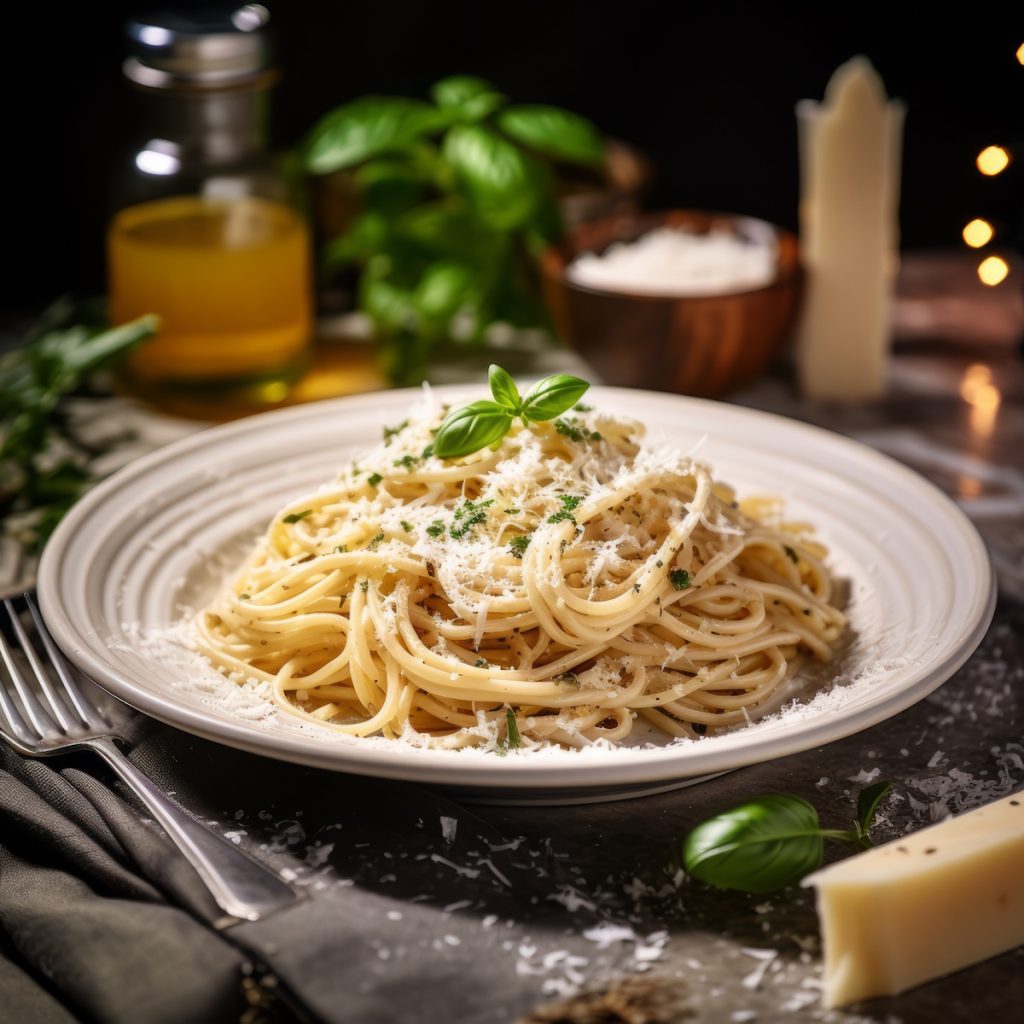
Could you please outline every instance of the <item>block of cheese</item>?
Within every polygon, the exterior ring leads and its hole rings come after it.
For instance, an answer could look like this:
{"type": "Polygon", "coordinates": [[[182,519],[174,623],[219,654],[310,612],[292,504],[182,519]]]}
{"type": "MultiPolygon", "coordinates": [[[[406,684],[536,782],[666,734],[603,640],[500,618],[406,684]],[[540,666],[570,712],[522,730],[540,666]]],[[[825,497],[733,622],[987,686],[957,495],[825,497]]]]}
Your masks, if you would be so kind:
{"type": "Polygon", "coordinates": [[[830,866],[806,878],[802,884],[816,887],[824,950],[824,997],[827,1007],[839,1006],[874,996],[895,995],[917,985],[1024,944],[1024,794],[1018,793],[979,809],[945,821],[830,866]]]}

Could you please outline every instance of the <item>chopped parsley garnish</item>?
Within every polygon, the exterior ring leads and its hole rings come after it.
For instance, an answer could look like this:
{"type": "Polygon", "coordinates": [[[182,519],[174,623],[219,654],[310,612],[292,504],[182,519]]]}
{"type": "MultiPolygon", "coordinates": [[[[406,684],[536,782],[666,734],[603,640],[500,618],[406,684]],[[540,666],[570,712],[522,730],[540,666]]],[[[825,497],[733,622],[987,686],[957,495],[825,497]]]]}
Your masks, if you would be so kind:
{"type": "Polygon", "coordinates": [[[460,540],[464,538],[477,526],[486,521],[488,507],[493,504],[493,499],[475,503],[472,499],[467,499],[461,507],[455,510],[454,519],[450,532],[453,539],[460,540]]]}
{"type": "Polygon", "coordinates": [[[375,549],[385,538],[384,530],[380,530],[370,541],[368,546],[372,549],[375,549]]]}
{"type": "Polygon", "coordinates": [[[562,509],[548,517],[547,523],[556,523],[564,521],[571,521],[575,526],[576,522],[573,512],[583,501],[582,496],[568,495],[560,495],[560,500],[562,504],[562,509]]]}
{"type": "Polygon", "coordinates": [[[507,734],[505,742],[505,749],[509,749],[518,748],[521,744],[521,739],[515,714],[510,707],[506,713],[506,718],[507,734]]]}
{"type": "Polygon", "coordinates": [[[799,560],[799,557],[796,551],[791,547],[787,545],[784,545],[784,550],[786,554],[793,563],[797,564],[799,560]]]}
{"type": "Polygon", "coordinates": [[[590,430],[576,417],[560,418],[555,421],[554,425],[557,432],[575,442],[582,442],[586,441],[597,442],[603,439],[599,432],[590,430]]]}
{"type": "Polygon", "coordinates": [[[530,543],[532,535],[521,535],[513,538],[509,544],[509,549],[513,556],[519,559],[522,559],[530,543]]]}
{"type": "Polygon", "coordinates": [[[430,536],[435,538],[442,537],[445,532],[445,525],[443,521],[438,519],[433,521],[427,528],[426,532],[430,536]]]}
{"type": "Polygon", "coordinates": [[[402,528],[406,533],[410,533],[413,528],[412,524],[407,521],[403,520],[399,522],[402,528]]]}
{"type": "Polygon", "coordinates": [[[411,473],[416,468],[417,464],[421,461],[419,457],[409,454],[406,455],[394,461],[393,465],[397,467],[401,466],[405,467],[407,471],[411,473]]]}
{"type": "Polygon", "coordinates": [[[409,422],[407,418],[395,427],[391,427],[385,426],[383,429],[383,437],[385,446],[389,446],[393,438],[408,426],[409,422]]]}
{"type": "Polygon", "coordinates": [[[334,548],[335,553],[347,553],[349,549],[348,550],[348,546],[343,544],[344,545],[339,545],[334,548]]]}
{"type": "Polygon", "coordinates": [[[429,443],[423,450],[421,454],[421,459],[425,460],[429,458],[433,455],[434,447],[433,443],[429,443]]]}
{"type": "Polygon", "coordinates": [[[380,474],[375,472],[368,479],[368,483],[372,486],[376,487],[382,480],[383,478],[380,474]]]}
{"type": "Polygon", "coordinates": [[[504,510],[506,514],[511,515],[515,515],[519,514],[521,510],[515,507],[509,507],[504,510]]]}
{"type": "Polygon", "coordinates": [[[296,523],[312,514],[313,509],[307,509],[301,512],[289,514],[283,517],[283,522],[290,524],[296,523]]]}
{"type": "Polygon", "coordinates": [[[486,659],[482,658],[477,658],[474,664],[474,667],[483,668],[490,667],[489,663],[486,659]]]}
{"type": "Polygon", "coordinates": [[[668,576],[675,590],[683,590],[687,588],[691,585],[691,580],[690,573],[684,569],[673,570],[668,576]]]}
{"type": "Polygon", "coordinates": [[[593,411],[593,406],[590,405],[583,402],[579,402],[572,408],[578,412],[585,413],[593,411]]]}
{"type": "Polygon", "coordinates": [[[251,599],[251,595],[248,593],[243,593],[239,595],[239,599],[242,600],[247,600],[251,599]]]}

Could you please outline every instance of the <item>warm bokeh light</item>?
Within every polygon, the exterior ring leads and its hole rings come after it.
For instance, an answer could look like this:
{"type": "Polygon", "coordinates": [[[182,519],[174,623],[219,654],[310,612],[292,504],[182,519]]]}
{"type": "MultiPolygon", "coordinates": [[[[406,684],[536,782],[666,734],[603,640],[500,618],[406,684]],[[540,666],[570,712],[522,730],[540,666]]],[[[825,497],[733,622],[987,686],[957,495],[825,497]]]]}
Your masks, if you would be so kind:
{"type": "Polygon", "coordinates": [[[1006,260],[998,256],[989,256],[979,263],[977,270],[978,277],[986,286],[995,286],[1004,281],[1009,273],[1009,266],[1006,260]]]}
{"type": "Polygon", "coordinates": [[[960,387],[960,394],[970,407],[970,429],[977,437],[988,437],[992,431],[1001,401],[1001,392],[992,381],[991,369],[983,364],[972,364],[966,369],[960,387]]]}
{"type": "Polygon", "coordinates": [[[1024,44],[1023,42],[1016,52],[1017,61],[1023,65],[1024,65],[1024,44]]]}
{"type": "Polygon", "coordinates": [[[1002,172],[1010,164],[1010,155],[1004,147],[992,145],[987,147],[980,152],[976,160],[977,167],[982,174],[993,176],[1002,172]]]}
{"type": "Polygon", "coordinates": [[[962,236],[967,245],[976,248],[984,247],[992,239],[994,232],[991,224],[983,219],[977,218],[970,221],[963,229],[962,236]]]}

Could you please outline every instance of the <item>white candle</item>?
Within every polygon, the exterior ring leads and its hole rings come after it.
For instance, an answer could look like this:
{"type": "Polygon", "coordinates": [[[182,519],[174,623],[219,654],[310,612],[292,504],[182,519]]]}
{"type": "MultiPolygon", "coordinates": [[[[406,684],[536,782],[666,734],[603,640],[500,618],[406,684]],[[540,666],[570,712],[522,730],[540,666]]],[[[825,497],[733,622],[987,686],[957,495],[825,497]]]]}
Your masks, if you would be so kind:
{"type": "Polygon", "coordinates": [[[808,396],[823,399],[854,400],[880,396],[885,388],[893,285],[898,262],[898,210],[902,129],[905,111],[903,103],[888,100],[883,83],[866,58],[858,56],[840,67],[828,83],[823,104],[805,100],[797,105],[801,162],[800,228],[802,258],[807,277],[803,306],[797,333],[797,366],[801,387],[808,396]]]}

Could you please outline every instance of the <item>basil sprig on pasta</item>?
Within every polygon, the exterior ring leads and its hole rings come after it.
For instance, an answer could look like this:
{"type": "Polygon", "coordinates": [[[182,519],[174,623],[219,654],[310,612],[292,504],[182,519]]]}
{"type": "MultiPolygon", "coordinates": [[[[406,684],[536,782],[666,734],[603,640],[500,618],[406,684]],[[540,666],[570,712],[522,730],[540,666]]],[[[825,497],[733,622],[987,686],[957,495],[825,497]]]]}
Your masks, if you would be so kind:
{"type": "Polygon", "coordinates": [[[553,419],[574,406],[590,386],[588,382],[572,375],[558,374],[546,377],[533,386],[525,397],[521,396],[511,375],[500,366],[492,364],[489,369],[489,381],[493,400],[480,400],[451,411],[442,422],[433,442],[433,453],[440,458],[455,458],[471,454],[503,439],[518,416],[526,424],[553,419]]]}

